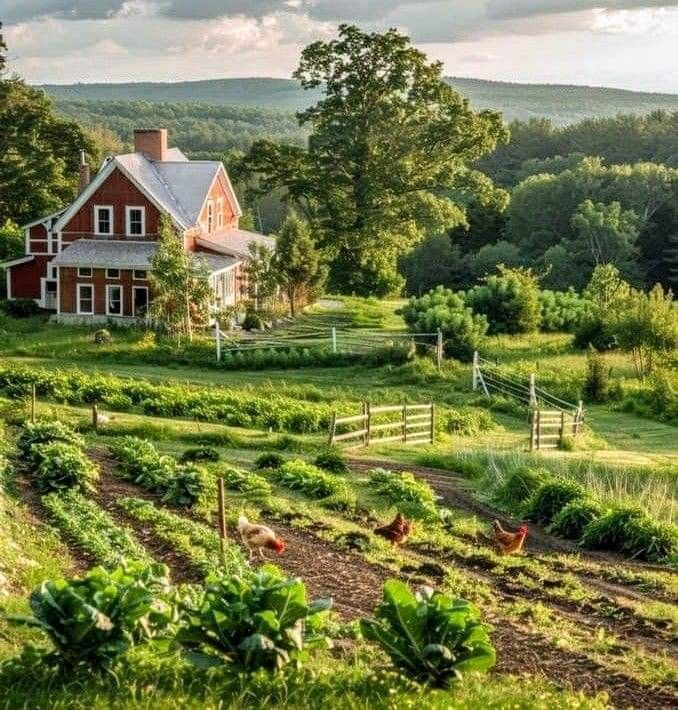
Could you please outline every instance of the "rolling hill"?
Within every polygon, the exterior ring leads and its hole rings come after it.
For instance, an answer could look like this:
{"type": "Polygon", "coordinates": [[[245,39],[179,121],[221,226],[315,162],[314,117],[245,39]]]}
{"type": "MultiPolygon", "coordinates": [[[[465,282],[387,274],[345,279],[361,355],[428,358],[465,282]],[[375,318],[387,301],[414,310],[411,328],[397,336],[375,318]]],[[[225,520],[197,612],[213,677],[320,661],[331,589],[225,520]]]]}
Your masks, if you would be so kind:
{"type": "MultiPolygon", "coordinates": [[[[523,84],[450,77],[449,81],[478,108],[490,108],[502,111],[508,120],[542,116],[550,118],[558,125],[572,123],[587,117],[613,116],[619,113],[647,113],[655,109],[678,110],[678,94],[645,93],[618,89],[569,85],[523,84]]],[[[292,111],[307,107],[318,98],[320,92],[305,92],[295,80],[260,78],[224,79],[169,83],[143,82],[139,83],[48,85],[41,86],[55,98],[69,100],[139,100],[151,102],[197,102],[215,105],[238,105],[292,111]]]]}

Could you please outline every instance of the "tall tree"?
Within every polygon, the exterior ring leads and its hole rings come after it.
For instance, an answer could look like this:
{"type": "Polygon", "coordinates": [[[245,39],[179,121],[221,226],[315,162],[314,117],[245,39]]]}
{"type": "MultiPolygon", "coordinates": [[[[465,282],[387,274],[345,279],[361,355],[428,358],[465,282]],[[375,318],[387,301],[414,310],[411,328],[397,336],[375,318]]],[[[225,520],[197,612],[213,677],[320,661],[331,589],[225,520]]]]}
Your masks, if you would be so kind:
{"type": "Polygon", "coordinates": [[[158,240],[158,248],[153,258],[150,275],[152,289],[151,316],[155,322],[179,340],[185,334],[191,341],[195,326],[206,322],[212,292],[209,283],[205,264],[184,249],[181,238],[174,227],[169,217],[163,216],[160,224],[158,240]]]}
{"type": "Polygon", "coordinates": [[[24,240],[24,232],[17,224],[8,219],[0,227],[0,261],[8,260],[23,255],[25,247],[24,240]]]}
{"type": "Polygon", "coordinates": [[[54,113],[52,103],[45,93],[29,86],[17,77],[2,77],[2,71],[6,62],[0,45],[0,224],[9,218],[21,224],[57,209],[73,199],[78,182],[78,167],[80,150],[93,151],[94,143],[74,121],[61,118],[54,113]]]}
{"type": "Polygon", "coordinates": [[[277,274],[289,301],[291,315],[296,316],[298,306],[309,301],[319,293],[327,277],[327,270],[316,247],[308,224],[292,212],[284,221],[277,240],[275,261],[277,274]]]}
{"type": "Polygon", "coordinates": [[[6,58],[5,53],[7,49],[6,43],[4,41],[3,35],[1,31],[2,29],[2,22],[0,22],[0,79],[4,72],[6,64],[6,58]]]}
{"type": "Polygon", "coordinates": [[[428,234],[443,232],[464,221],[464,210],[444,193],[454,188],[460,175],[468,171],[466,166],[508,137],[499,114],[487,111],[477,113],[442,79],[442,64],[428,62],[424,54],[410,45],[409,39],[393,29],[383,34],[363,32],[355,26],[340,25],[338,40],[313,43],[304,50],[295,76],[306,90],[323,89],[323,97],[316,105],[298,114],[299,122],[310,129],[308,149],[260,141],[253,146],[245,160],[247,168],[259,176],[259,187],[264,193],[280,187],[314,224],[320,245],[331,261],[331,286],[345,292],[380,295],[399,290],[403,282],[397,271],[397,259],[428,234]]]}

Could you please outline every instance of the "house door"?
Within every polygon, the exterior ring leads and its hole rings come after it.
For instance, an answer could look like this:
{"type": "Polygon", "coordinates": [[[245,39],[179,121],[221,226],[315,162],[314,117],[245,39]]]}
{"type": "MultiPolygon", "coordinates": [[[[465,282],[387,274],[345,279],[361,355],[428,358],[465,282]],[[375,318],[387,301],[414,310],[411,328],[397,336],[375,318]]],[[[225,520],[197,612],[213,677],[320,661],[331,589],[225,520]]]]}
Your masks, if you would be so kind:
{"type": "Polygon", "coordinates": [[[149,298],[148,289],[147,287],[133,287],[133,313],[135,317],[141,318],[146,317],[148,309],[149,298]]]}
{"type": "Polygon", "coordinates": [[[45,280],[45,308],[48,310],[56,310],[57,304],[57,282],[53,280],[45,280]]]}

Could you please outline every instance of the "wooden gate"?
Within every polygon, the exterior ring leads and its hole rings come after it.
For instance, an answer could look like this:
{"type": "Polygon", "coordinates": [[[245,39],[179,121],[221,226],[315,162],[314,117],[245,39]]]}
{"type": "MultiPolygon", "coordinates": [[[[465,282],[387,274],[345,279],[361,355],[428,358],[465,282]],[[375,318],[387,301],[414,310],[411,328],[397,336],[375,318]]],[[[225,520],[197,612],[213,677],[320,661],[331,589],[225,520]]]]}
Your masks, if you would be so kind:
{"type": "Polygon", "coordinates": [[[574,436],[579,434],[583,426],[583,408],[578,408],[572,414],[561,410],[548,410],[534,409],[531,421],[530,450],[536,450],[558,448],[562,443],[564,438],[569,435],[574,436]]]}
{"type": "Polygon", "coordinates": [[[408,445],[433,444],[435,436],[435,406],[431,404],[373,406],[368,403],[362,403],[362,414],[352,416],[340,417],[333,415],[329,436],[329,444],[334,445],[340,442],[352,442],[353,447],[396,442],[408,445]]]}

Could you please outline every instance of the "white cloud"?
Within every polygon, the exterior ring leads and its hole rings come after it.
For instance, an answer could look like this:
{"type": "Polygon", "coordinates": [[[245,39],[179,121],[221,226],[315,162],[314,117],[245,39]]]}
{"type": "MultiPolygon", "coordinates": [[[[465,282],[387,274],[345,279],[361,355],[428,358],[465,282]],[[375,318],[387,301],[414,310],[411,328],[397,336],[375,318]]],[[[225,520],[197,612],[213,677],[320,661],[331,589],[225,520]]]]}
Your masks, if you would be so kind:
{"type": "Polygon", "coordinates": [[[678,9],[666,8],[612,11],[602,9],[594,10],[592,15],[591,28],[594,32],[611,34],[656,36],[660,34],[678,34],[678,9]]]}

